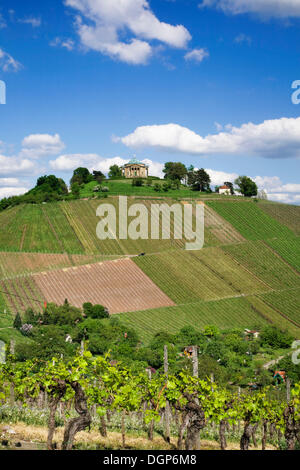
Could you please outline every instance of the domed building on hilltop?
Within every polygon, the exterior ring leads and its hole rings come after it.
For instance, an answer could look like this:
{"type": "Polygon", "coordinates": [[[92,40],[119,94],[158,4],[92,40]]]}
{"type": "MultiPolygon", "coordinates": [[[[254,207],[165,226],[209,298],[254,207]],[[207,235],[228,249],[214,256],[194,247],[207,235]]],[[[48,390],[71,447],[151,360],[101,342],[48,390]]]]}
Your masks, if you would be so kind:
{"type": "Polygon", "coordinates": [[[139,161],[135,158],[131,160],[126,164],[122,167],[122,173],[125,178],[136,178],[138,177],[143,178],[147,178],[149,175],[149,166],[139,161]]]}

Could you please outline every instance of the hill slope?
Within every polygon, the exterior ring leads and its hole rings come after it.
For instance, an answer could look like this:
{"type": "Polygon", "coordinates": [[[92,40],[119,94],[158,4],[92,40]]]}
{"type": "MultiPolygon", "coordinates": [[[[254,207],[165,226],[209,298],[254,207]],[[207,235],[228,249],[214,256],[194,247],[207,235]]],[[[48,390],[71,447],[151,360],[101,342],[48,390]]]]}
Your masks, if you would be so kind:
{"type": "MultiPolygon", "coordinates": [[[[140,303],[142,294],[137,288],[130,291],[130,302],[119,310],[121,320],[136,328],[145,341],[162,328],[173,333],[186,324],[190,324],[199,329],[208,324],[215,324],[221,327],[252,327],[268,323],[287,329],[296,337],[300,332],[300,306],[298,301],[300,286],[300,249],[299,224],[300,208],[270,203],[235,199],[229,197],[206,201],[205,216],[205,246],[201,251],[190,252],[184,251],[184,240],[98,240],[96,233],[96,227],[99,220],[95,214],[100,200],[83,200],[36,205],[19,206],[0,213],[0,272],[1,290],[0,340],[19,333],[6,328],[12,325],[12,314],[29,306],[40,308],[45,300],[49,301],[57,299],[57,288],[61,298],[67,298],[71,287],[64,281],[67,268],[90,264],[130,255],[135,263],[168,299],[176,305],[149,310],[149,305],[140,303]],[[47,296],[37,288],[33,273],[53,271],[60,270],[60,285],[47,288],[47,296]],[[132,304],[137,306],[144,305],[144,311],[129,312],[132,304]],[[136,256],[144,251],[147,256],[136,256]]],[[[103,282],[100,277],[93,288],[89,286],[88,277],[82,276],[82,286],[77,287],[80,299],[88,301],[88,289],[103,289],[103,282]]],[[[143,202],[148,209],[151,203],[174,203],[169,197],[165,200],[137,199],[131,198],[128,203],[143,202]]],[[[113,301],[117,302],[120,296],[121,280],[109,291],[113,301]]],[[[117,208],[117,198],[106,198],[105,203],[110,202],[117,208]]],[[[109,264],[104,263],[103,276],[109,264]]]]}

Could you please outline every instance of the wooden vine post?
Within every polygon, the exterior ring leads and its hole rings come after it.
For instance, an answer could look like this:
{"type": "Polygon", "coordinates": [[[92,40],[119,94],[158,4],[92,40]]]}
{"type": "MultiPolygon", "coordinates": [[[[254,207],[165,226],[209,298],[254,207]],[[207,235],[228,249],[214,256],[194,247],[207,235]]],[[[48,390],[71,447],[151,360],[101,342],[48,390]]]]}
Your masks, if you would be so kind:
{"type": "MultiPolygon", "coordinates": [[[[164,417],[165,425],[165,431],[164,438],[166,442],[170,443],[170,417],[171,419],[170,412],[170,405],[168,399],[166,402],[164,417]]],[[[169,367],[168,360],[168,349],[166,344],[164,347],[164,371],[166,378],[167,381],[168,379],[168,365],[169,367]]]]}

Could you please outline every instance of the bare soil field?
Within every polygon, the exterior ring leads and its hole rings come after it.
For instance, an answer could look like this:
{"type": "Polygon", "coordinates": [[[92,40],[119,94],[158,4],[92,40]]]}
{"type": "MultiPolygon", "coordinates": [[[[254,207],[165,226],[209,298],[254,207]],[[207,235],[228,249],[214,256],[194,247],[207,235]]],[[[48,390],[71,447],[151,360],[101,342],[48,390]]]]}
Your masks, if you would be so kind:
{"type": "Polygon", "coordinates": [[[54,302],[58,304],[62,304],[66,298],[74,306],[81,307],[83,303],[88,302],[95,304],[101,304],[107,307],[110,313],[114,313],[127,312],[175,305],[173,301],[157,287],[145,273],[129,258],[103,262],[89,265],[73,267],[54,271],[36,274],[31,277],[47,302],[54,302]]]}

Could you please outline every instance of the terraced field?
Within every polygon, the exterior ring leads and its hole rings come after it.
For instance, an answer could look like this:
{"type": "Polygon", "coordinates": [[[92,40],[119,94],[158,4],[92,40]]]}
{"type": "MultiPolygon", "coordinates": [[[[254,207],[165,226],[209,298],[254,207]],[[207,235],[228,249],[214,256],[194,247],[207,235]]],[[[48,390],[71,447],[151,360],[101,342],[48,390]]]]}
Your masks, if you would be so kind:
{"type": "Polygon", "coordinates": [[[267,214],[278,221],[280,223],[286,226],[291,230],[297,235],[300,236],[300,206],[291,205],[269,202],[265,202],[259,201],[259,207],[267,214]]]}
{"type": "Polygon", "coordinates": [[[234,202],[210,201],[206,204],[216,211],[220,216],[224,218],[245,238],[249,240],[265,240],[275,238],[286,238],[293,237],[293,233],[290,229],[283,225],[266,213],[260,208],[260,205],[253,202],[234,202]]]}

